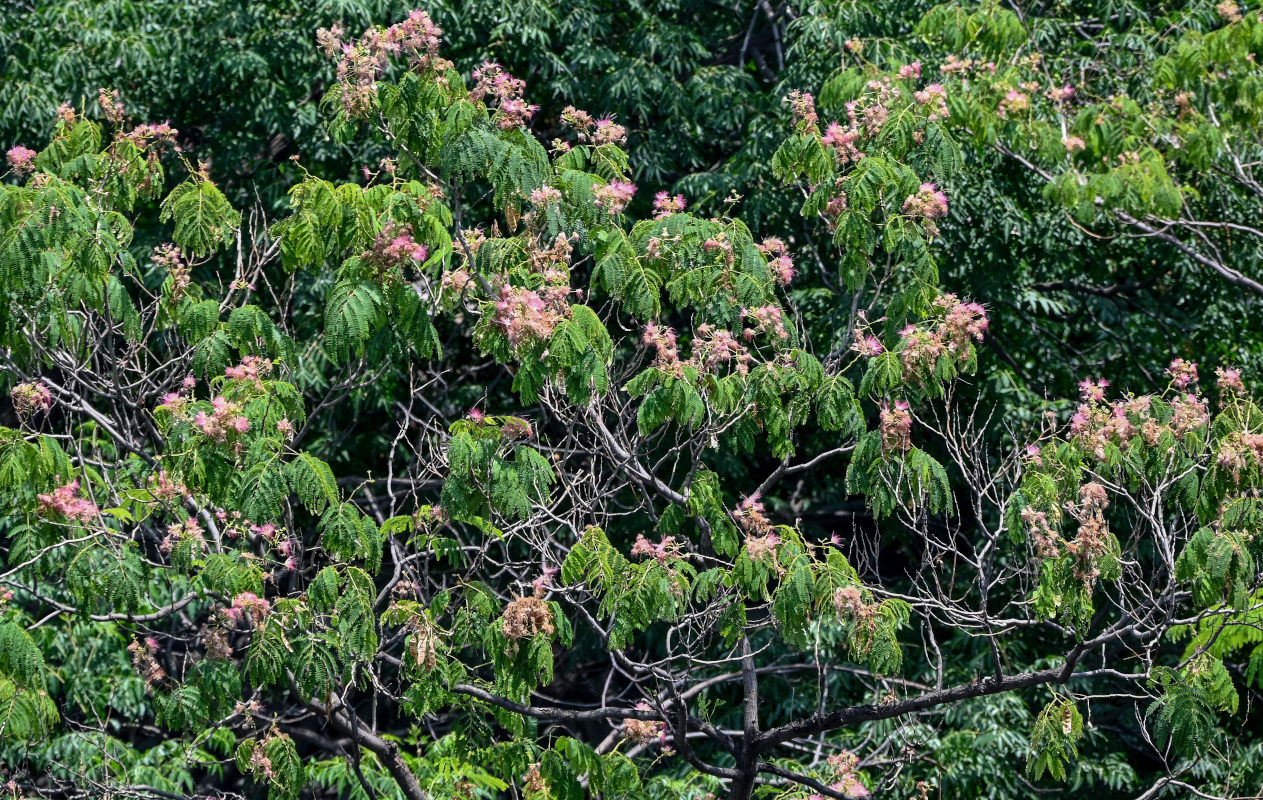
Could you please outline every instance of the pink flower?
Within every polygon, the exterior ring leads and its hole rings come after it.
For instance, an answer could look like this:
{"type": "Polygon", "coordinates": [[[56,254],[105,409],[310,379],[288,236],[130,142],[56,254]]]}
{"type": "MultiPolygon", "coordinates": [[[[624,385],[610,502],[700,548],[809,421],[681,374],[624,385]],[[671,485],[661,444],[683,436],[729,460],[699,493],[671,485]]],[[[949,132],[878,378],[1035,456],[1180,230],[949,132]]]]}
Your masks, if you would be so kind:
{"type": "Polygon", "coordinates": [[[1074,87],[1067,84],[1061,87],[1055,87],[1049,90],[1046,96],[1055,102],[1064,102],[1072,98],[1075,92],[1074,87]]]}
{"type": "Polygon", "coordinates": [[[626,140],[627,132],[625,127],[616,123],[609,117],[600,119],[595,122],[595,131],[593,137],[593,143],[598,146],[608,144],[623,144],[626,140]]]}
{"type": "Polygon", "coordinates": [[[1081,398],[1085,401],[1090,402],[1095,402],[1103,400],[1105,396],[1105,390],[1109,385],[1109,381],[1102,379],[1095,381],[1086,379],[1078,383],[1081,398]]]}
{"type": "Polygon", "coordinates": [[[15,411],[20,419],[24,420],[34,413],[46,413],[50,410],[52,403],[51,393],[47,386],[41,382],[25,382],[16,385],[11,391],[10,395],[15,411]]]}
{"type": "Polygon", "coordinates": [[[876,337],[870,334],[857,334],[854,344],[851,348],[864,357],[873,357],[879,355],[884,352],[884,348],[880,340],[876,337]]]}
{"type": "Polygon", "coordinates": [[[686,205],[685,197],[681,194],[671,196],[667,192],[663,191],[656,194],[653,206],[655,219],[663,219],[673,214],[682,212],[686,205]]]}
{"type": "Polygon", "coordinates": [[[1167,370],[1172,379],[1173,385],[1181,391],[1191,384],[1198,382],[1197,363],[1178,358],[1172,361],[1167,370]]]}
{"type": "Polygon", "coordinates": [[[919,61],[915,61],[910,64],[901,67],[898,74],[901,79],[905,79],[920,78],[922,69],[919,61]]]}
{"type": "Polygon", "coordinates": [[[1216,368],[1216,374],[1220,390],[1226,393],[1235,394],[1244,393],[1245,388],[1243,383],[1240,369],[1230,368],[1216,368]]]}
{"type": "Polygon", "coordinates": [[[928,221],[939,219],[946,215],[948,210],[948,197],[937,188],[935,183],[922,183],[917,193],[908,197],[903,204],[903,210],[905,214],[921,217],[928,221]]]}
{"type": "Polygon", "coordinates": [[[1076,136],[1069,136],[1063,139],[1063,144],[1067,152],[1073,152],[1086,149],[1086,142],[1080,137],[1076,136]]]}
{"type": "Polygon", "coordinates": [[[896,401],[893,408],[883,402],[880,408],[880,422],[879,429],[881,433],[883,449],[890,451],[906,451],[911,445],[911,433],[912,421],[909,403],[902,401],[896,401]]]}
{"type": "Polygon", "coordinates": [[[31,172],[34,168],[34,161],[38,154],[34,151],[21,145],[17,145],[9,150],[6,155],[7,160],[11,169],[18,174],[21,175],[31,172]]]}
{"type": "Polygon", "coordinates": [[[40,506],[39,510],[41,514],[49,514],[64,517],[70,520],[80,522],[87,522],[95,518],[99,513],[98,507],[88,499],[79,496],[80,483],[77,478],[54,490],[49,494],[39,494],[37,498],[40,506]]]}
{"type": "Polygon", "coordinates": [[[597,208],[603,208],[612,216],[622,213],[636,191],[636,187],[627,181],[614,180],[603,186],[598,186],[593,189],[594,203],[597,208]]]}

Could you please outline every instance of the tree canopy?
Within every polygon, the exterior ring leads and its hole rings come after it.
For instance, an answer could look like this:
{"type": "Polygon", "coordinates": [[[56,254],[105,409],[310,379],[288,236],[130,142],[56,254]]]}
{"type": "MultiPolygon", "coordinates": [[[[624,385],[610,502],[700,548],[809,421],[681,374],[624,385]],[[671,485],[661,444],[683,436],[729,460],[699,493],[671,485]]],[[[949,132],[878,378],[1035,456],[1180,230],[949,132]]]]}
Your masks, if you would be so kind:
{"type": "Polygon", "coordinates": [[[389,2],[61,2],[31,3],[0,21],[0,141],[8,151],[0,194],[0,738],[6,795],[34,797],[669,800],[854,798],[1253,797],[1263,783],[1263,733],[1252,707],[1263,689],[1263,417],[1261,388],[1263,9],[1251,2],[859,2],[439,2],[417,9],[389,2]]]}

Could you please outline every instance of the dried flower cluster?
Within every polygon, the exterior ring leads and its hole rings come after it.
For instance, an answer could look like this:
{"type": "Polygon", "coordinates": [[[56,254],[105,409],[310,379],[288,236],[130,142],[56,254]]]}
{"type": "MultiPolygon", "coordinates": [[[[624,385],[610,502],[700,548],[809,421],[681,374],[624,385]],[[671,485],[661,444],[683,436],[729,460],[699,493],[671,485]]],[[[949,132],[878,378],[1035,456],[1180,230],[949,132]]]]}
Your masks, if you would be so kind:
{"type": "Polygon", "coordinates": [[[515,599],[506,606],[502,619],[504,636],[512,640],[519,640],[533,637],[541,632],[548,635],[554,634],[553,616],[547,602],[537,597],[529,596],[515,599]]]}

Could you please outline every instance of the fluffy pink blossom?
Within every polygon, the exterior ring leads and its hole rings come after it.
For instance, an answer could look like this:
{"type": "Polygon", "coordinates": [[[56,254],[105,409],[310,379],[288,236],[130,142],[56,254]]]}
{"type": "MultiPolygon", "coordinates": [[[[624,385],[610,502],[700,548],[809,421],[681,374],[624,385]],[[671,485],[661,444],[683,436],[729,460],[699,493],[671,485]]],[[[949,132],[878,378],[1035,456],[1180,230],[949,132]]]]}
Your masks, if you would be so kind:
{"type": "Polygon", "coordinates": [[[758,333],[766,333],[779,340],[787,339],[789,335],[785,325],[782,309],[778,306],[769,305],[753,308],[743,308],[741,313],[747,322],[748,326],[744,331],[744,335],[747,340],[753,340],[758,333]]]}
{"type": "Polygon", "coordinates": [[[261,387],[261,378],[269,374],[272,368],[272,362],[264,358],[253,356],[245,356],[239,365],[225,368],[225,376],[231,379],[252,381],[261,387]]]}
{"type": "Polygon", "coordinates": [[[597,208],[603,208],[612,216],[623,212],[636,191],[636,186],[626,181],[614,180],[605,185],[593,188],[594,202],[597,208]]]}
{"type": "Polygon", "coordinates": [[[548,206],[556,203],[560,201],[562,196],[560,191],[554,187],[550,186],[543,186],[531,192],[530,197],[531,203],[538,207],[548,206]]]}
{"type": "Polygon", "coordinates": [[[538,109],[538,105],[526,104],[522,97],[525,87],[525,82],[510,75],[498,64],[491,62],[485,62],[472,74],[476,83],[470,93],[476,98],[488,98],[498,106],[497,125],[504,130],[515,128],[526,124],[538,109]]]}
{"type": "Polygon", "coordinates": [[[501,290],[501,299],[495,305],[494,324],[503,332],[513,347],[548,339],[559,322],[571,313],[566,300],[569,291],[567,287],[546,286],[537,291],[505,285],[501,290]]]}
{"type": "Polygon", "coordinates": [[[796,274],[792,257],[785,242],[777,237],[772,237],[755,246],[768,260],[768,267],[775,281],[782,286],[786,286],[792,281],[796,274]]]}
{"type": "Polygon", "coordinates": [[[948,210],[948,197],[932,183],[922,183],[917,193],[909,196],[905,201],[902,208],[905,214],[931,221],[939,219],[945,216],[948,210]]]}
{"type": "Polygon", "coordinates": [[[651,542],[639,533],[631,550],[631,555],[655,559],[660,563],[664,563],[670,558],[675,557],[678,553],[680,546],[674,537],[665,536],[657,543],[651,542]]]}
{"type": "Polygon", "coordinates": [[[1169,366],[1167,372],[1172,378],[1172,383],[1177,389],[1181,390],[1198,381],[1197,363],[1180,358],[1175,358],[1169,366]]]}
{"type": "Polygon", "coordinates": [[[880,423],[879,428],[882,438],[883,450],[903,452],[911,446],[911,432],[912,422],[909,403],[902,401],[896,401],[893,407],[883,402],[880,408],[880,423]]]}
{"type": "Polygon", "coordinates": [[[47,386],[41,382],[24,382],[14,386],[10,393],[10,397],[18,417],[24,420],[34,413],[46,413],[50,410],[52,403],[52,395],[47,386]]]}
{"type": "Polygon", "coordinates": [[[251,592],[243,592],[234,597],[231,607],[225,610],[225,615],[230,621],[237,623],[245,620],[249,614],[249,619],[253,626],[257,628],[262,624],[271,610],[271,605],[266,599],[262,598],[251,592]]]}
{"type": "Polygon", "coordinates": [[[1081,398],[1086,402],[1097,402],[1105,399],[1105,390],[1109,385],[1109,381],[1102,379],[1095,381],[1089,379],[1085,379],[1078,384],[1081,398]]]}
{"type": "Polygon", "coordinates": [[[815,130],[819,122],[813,95],[809,93],[799,91],[795,91],[790,93],[786,99],[790,106],[796,125],[802,125],[811,130],[815,130]]]}
{"type": "Polygon", "coordinates": [[[80,496],[80,484],[77,478],[47,494],[39,494],[37,498],[41,514],[59,516],[76,522],[87,522],[95,518],[99,513],[98,507],[88,499],[80,496]]]}
{"type": "Polygon", "coordinates": [[[910,64],[901,67],[898,74],[901,79],[920,79],[922,70],[920,61],[915,61],[910,64]]]}
{"type": "Polygon", "coordinates": [[[212,401],[212,412],[199,411],[194,418],[194,424],[200,432],[217,442],[223,443],[249,430],[249,420],[240,413],[240,407],[223,397],[214,397],[212,401]]]}
{"type": "Polygon", "coordinates": [[[1063,102],[1067,101],[1073,97],[1075,93],[1075,88],[1067,84],[1060,87],[1052,87],[1046,94],[1047,97],[1055,102],[1063,102]]]}
{"type": "Polygon", "coordinates": [[[18,145],[10,149],[6,154],[7,161],[11,169],[19,175],[23,175],[31,172],[34,168],[34,161],[38,154],[34,150],[18,145]]]}
{"type": "Polygon", "coordinates": [[[1244,393],[1245,389],[1240,368],[1216,368],[1216,373],[1219,389],[1223,392],[1230,394],[1239,394],[1244,393]]]}
{"type": "Polygon", "coordinates": [[[681,194],[671,195],[665,191],[660,191],[655,197],[653,205],[655,219],[663,219],[673,214],[679,213],[683,211],[686,205],[685,197],[681,194]]]}
{"type": "Polygon", "coordinates": [[[608,144],[620,145],[626,142],[627,132],[625,127],[614,122],[612,118],[596,119],[594,132],[592,137],[593,143],[598,146],[608,144]]]}
{"type": "Polygon", "coordinates": [[[1086,149],[1086,143],[1081,137],[1075,136],[1068,136],[1063,139],[1063,144],[1067,152],[1074,152],[1086,149]]]}
{"type": "Polygon", "coordinates": [[[919,105],[929,107],[928,119],[932,121],[949,117],[949,111],[946,100],[946,88],[939,83],[927,85],[924,90],[917,91],[912,94],[919,105]]]}
{"type": "Polygon", "coordinates": [[[856,161],[864,157],[856,144],[862,137],[861,132],[854,128],[845,128],[835,121],[829,125],[821,139],[822,144],[833,149],[839,162],[844,163],[856,161]]]}
{"type": "Polygon", "coordinates": [[[852,348],[863,357],[874,357],[884,352],[884,348],[880,340],[876,337],[870,334],[857,333],[852,348]]]}

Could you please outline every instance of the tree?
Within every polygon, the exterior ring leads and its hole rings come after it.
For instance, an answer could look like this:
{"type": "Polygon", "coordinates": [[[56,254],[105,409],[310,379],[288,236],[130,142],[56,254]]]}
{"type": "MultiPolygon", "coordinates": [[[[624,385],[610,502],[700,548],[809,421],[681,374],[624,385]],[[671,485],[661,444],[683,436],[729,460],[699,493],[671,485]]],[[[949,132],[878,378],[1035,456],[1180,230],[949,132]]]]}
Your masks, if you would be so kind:
{"type": "MultiPolygon", "coordinates": [[[[1072,418],[988,414],[987,387],[972,380],[990,324],[987,308],[942,289],[937,256],[956,200],[942,190],[966,171],[959,128],[984,110],[994,84],[940,86],[898,56],[833,76],[820,97],[794,90],[770,168],[780,196],[797,194],[788,236],[765,236],[744,220],[739,192],[696,214],[682,193],[637,200],[623,123],[565,107],[547,144],[533,136],[529,86],[492,62],[465,76],[441,52],[442,31],[420,11],[354,38],[335,25],[317,36],[337,75],[322,102],[333,139],[390,156],[340,184],[308,171],[288,192],[288,211],[234,207],[205,167],[178,150],[171,125],[133,122],[117,92],[101,91],[98,110],[65,107],[46,148],[9,150],[12,179],[0,195],[0,278],[11,301],[0,315],[0,347],[14,418],[0,433],[4,607],[0,631],[0,745],[19,794],[225,795],[265,786],[269,796],[583,796],[825,795],[980,796],[976,768],[1010,797],[1059,779],[1131,789],[1142,770],[1152,795],[1189,788],[1229,797],[1258,779],[1257,742],[1230,740],[1218,725],[1240,706],[1236,656],[1250,647],[1257,602],[1263,417],[1238,369],[1218,368],[1215,391],[1203,390],[1196,362],[1178,357],[1152,386],[1111,400],[1106,380],[1084,376],[1072,418]],[[1026,773],[961,738],[980,717],[1021,716],[1029,702],[1026,773]],[[1089,723],[1125,734],[1151,762],[1124,763],[1089,723]],[[851,525],[809,520],[831,497],[846,502],[851,525]],[[170,240],[137,253],[132,236],[139,228],[167,231],[170,240]]],[[[944,7],[926,16],[926,35],[952,36],[1019,24],[990,6],[975,17],[944,7]]],[[[1238,13],[1223,39],[1254,43],[1263,23],[1238,13]]],[[[1008,94],[986,122],[1001,128],[1018,112],[1008,94]]]]}

